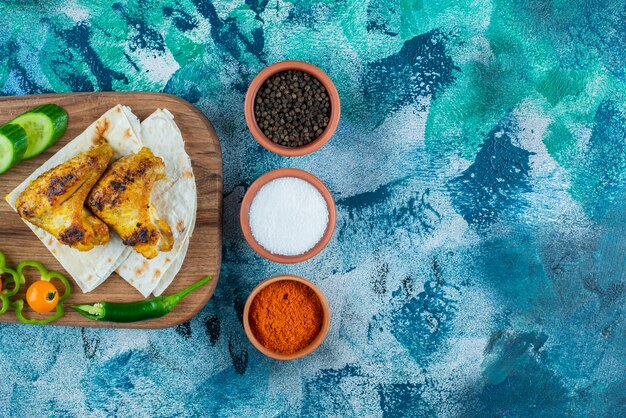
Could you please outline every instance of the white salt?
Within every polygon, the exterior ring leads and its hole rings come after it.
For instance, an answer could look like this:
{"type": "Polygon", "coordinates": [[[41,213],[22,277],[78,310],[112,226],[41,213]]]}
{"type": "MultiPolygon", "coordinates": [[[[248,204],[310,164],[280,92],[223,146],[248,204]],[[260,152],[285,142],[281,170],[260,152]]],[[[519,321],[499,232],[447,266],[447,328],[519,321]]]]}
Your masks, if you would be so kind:
{"type": "Polygon", "coordinates": [[[274,254],[290,256],[303,254],[315,246],[322,238],[326,230],[329,219],[329,211],[323,196],[315,187],[305,180],[293,177],[284,177],[270,181],[259,190],[252,201],[249,213],[249,222],[252,234],[256,241],[269,252],[274,254]]]}

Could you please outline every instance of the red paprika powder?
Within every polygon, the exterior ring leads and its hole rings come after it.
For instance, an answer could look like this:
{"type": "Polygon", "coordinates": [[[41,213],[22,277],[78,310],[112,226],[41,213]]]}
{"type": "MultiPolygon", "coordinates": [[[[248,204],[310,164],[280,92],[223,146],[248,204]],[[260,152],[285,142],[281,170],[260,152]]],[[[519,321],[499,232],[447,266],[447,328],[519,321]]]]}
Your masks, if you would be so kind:
{"type": "Polygon", "coordinates": [[[261,290],[252,301],[249,312],[249,321],[251,330],[257,340],[267,349],[284,354],[292,354],[306,348],[320,333],[324,318],[324,313],[320,300],[313,290],[304,284],[293,280],[282,280],[270,284],[261,290]]]}

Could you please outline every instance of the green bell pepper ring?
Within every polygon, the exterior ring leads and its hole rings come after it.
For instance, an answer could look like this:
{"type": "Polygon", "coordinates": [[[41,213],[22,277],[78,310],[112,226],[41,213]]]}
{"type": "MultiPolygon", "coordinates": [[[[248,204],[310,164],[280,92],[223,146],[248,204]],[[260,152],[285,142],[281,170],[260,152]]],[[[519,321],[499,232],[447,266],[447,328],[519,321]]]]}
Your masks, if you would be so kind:
{"type": "MultiPolygon", "coordinates": [[[[10,290],[6,288],[2,290],[2,294],[6,295],[7,297],[11,297],[17,294],[20,288],[21,282],[20,277],[17,271],[11,269],[6,266],[6,259],[4,254],[0,250],[0,276],[7,274],[11,276],[11,280],[13,284],[13,288],[10,290]]],[[[6,283],[3,283],[3,287],[6,287],[6,283]]]]}
{"type": "MultiPolygon", "coordinates": [[[[10,276],[13,287],[12,289],[3,288],[0,294],[0,315],[4,314],[8,309],[10,305],[9,298],[17,294],[20,288],[21,282],[18,274],[15,270],[11,269],[6,266],[6,258],[4,254],[0,251],[0,278],[4,275],[10,276]]],[[[3,282],[3,287],[5,287],[8,282],[3,282]]]]}
{"type": "Polygon", "coordinates": [[[4,294],[0,294],[0,315],[4,314],[7,311],[10,304],[8,297],[4,294]]]}
{"type": "Polygon", "coordinates": [[[40,320],[27,318],[23,315],[24,301],[20,299],[9,304],[14,308],[16,316],[20,322],[27,324],[35,324],[44,325],[55,321],[61,318],[64,314],[64,310],[62,302],[68,299],[71,293],[71,287],[68,279],[59,272],[48,270],[39,262],[29,260],[19,263],[17,267],[17,272],[21,284],[25,284],[25,278],[23,273],[24,267],[29,267],[36,268],[40,273],[40,280],[49,282],[53,279],[57,279],[64,285],[65,289],[64,293],[59,298],[54,315],[48,317],[40,320]]]}
{"type": "Polygon", "coordinates": [[[99,302],[93,304],[73,305],[70,307],[88,319],[122,323],[134,322],[158,318],[168,314],[185,297],[190,293],[202,286],[208,283],[212,280],[212,276],[207,276],[183,290],[175,294],[166,296],[160,296],[146,300],[128,303],[99,302]]]}

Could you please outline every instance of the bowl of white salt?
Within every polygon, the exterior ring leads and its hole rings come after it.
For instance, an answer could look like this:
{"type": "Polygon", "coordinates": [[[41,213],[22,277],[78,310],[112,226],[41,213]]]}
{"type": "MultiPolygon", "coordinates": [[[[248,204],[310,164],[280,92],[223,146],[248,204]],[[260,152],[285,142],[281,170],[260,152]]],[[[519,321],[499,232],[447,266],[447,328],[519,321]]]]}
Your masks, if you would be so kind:
{"type": "Polygon", "coordinates": [[[257,179],[248,189],[242,202],[240,217],[241,226],[245,239],[258,254],[272,261],[285,264],[298,263],[314,257],[328,244],[334,231],[336,220],[336,207],[330,191],[317,177],[305,171],[292,168],[281,168],[267,173],[257,179]]]}

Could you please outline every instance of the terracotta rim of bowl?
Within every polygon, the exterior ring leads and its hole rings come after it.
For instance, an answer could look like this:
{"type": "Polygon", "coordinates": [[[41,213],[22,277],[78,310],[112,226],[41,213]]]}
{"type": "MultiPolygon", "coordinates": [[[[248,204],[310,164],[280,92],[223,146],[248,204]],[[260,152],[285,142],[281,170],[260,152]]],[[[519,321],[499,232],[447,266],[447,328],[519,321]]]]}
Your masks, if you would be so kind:
{"type": "Polygon", "coordinates": [[[269,278],[260,283],[249,295],[244,308],[243,317],[243,323],[245,332],[252,345],[268,357],[279,360],[294,360],[305,356],[311,353],[318,348],[327,336],[330,325],[331,318],[330,309],[327,299],[319,288],[312,282],[304,278],[293,275],[278,275],[269,278]],[[314,291],[320,301],[324,316],[321,330],[314,340],[305,348],[293,354],[284,354],[275,352],[266,348],[257,340],[252,331],[249,322],[249,310],[252,302],[258,293],[264,288],[273,283],[285,280],[290,280],[302,283],[306,285],[314,291]]]}
{"type": "Polygon", "coordinates": [[[256,253],[271,261],[286,264],[291,264],[305,261],[317,255],[329,242],[334,232],[336,221],[336,208],[334,200],[330,192],[321,180],[312,174],[303,170],[292,168],[280,168],[266,173],[253,182],[246,192],[241,205],[240,214],[240,222],[242,231],[246,240],[256,253]],[[270,252],[260,245],[253,236],[249,223],[249,210],[256,193],[266,184],[273,180],[284,177],[295,177],[306,181],[315,187],[322,195],[327,205],[329,213],[328,223],[325,231],[321,239],[313,248],[302,254],[293,256],[274,254],[270,252]]]}
{"type": "Polygon", "coordinates": [[[319,68],[309,63],[295,60],[289,60],[276,63],[265,68],[253,79],[246,94],[244,106],[244,112],[247,125],[251,133],[257,142],[265,148],[277,154],[285,156],[302,156],[314,152],[326,144],[336,131],[340,117],[340,101],[338,92],[334,84],[325,72],[319,68]],[[254,113],[254,104],[257,93],[259,89],[267,79],[277,73],[289,70],[300,70],[308,73],[320,81],[328,93],[330,102],[330,115],[329,122],[322,134],[317,138],[311,142],[300,147],[284,147],[273,142],[263,134],[257,123],[254,113]]]}

